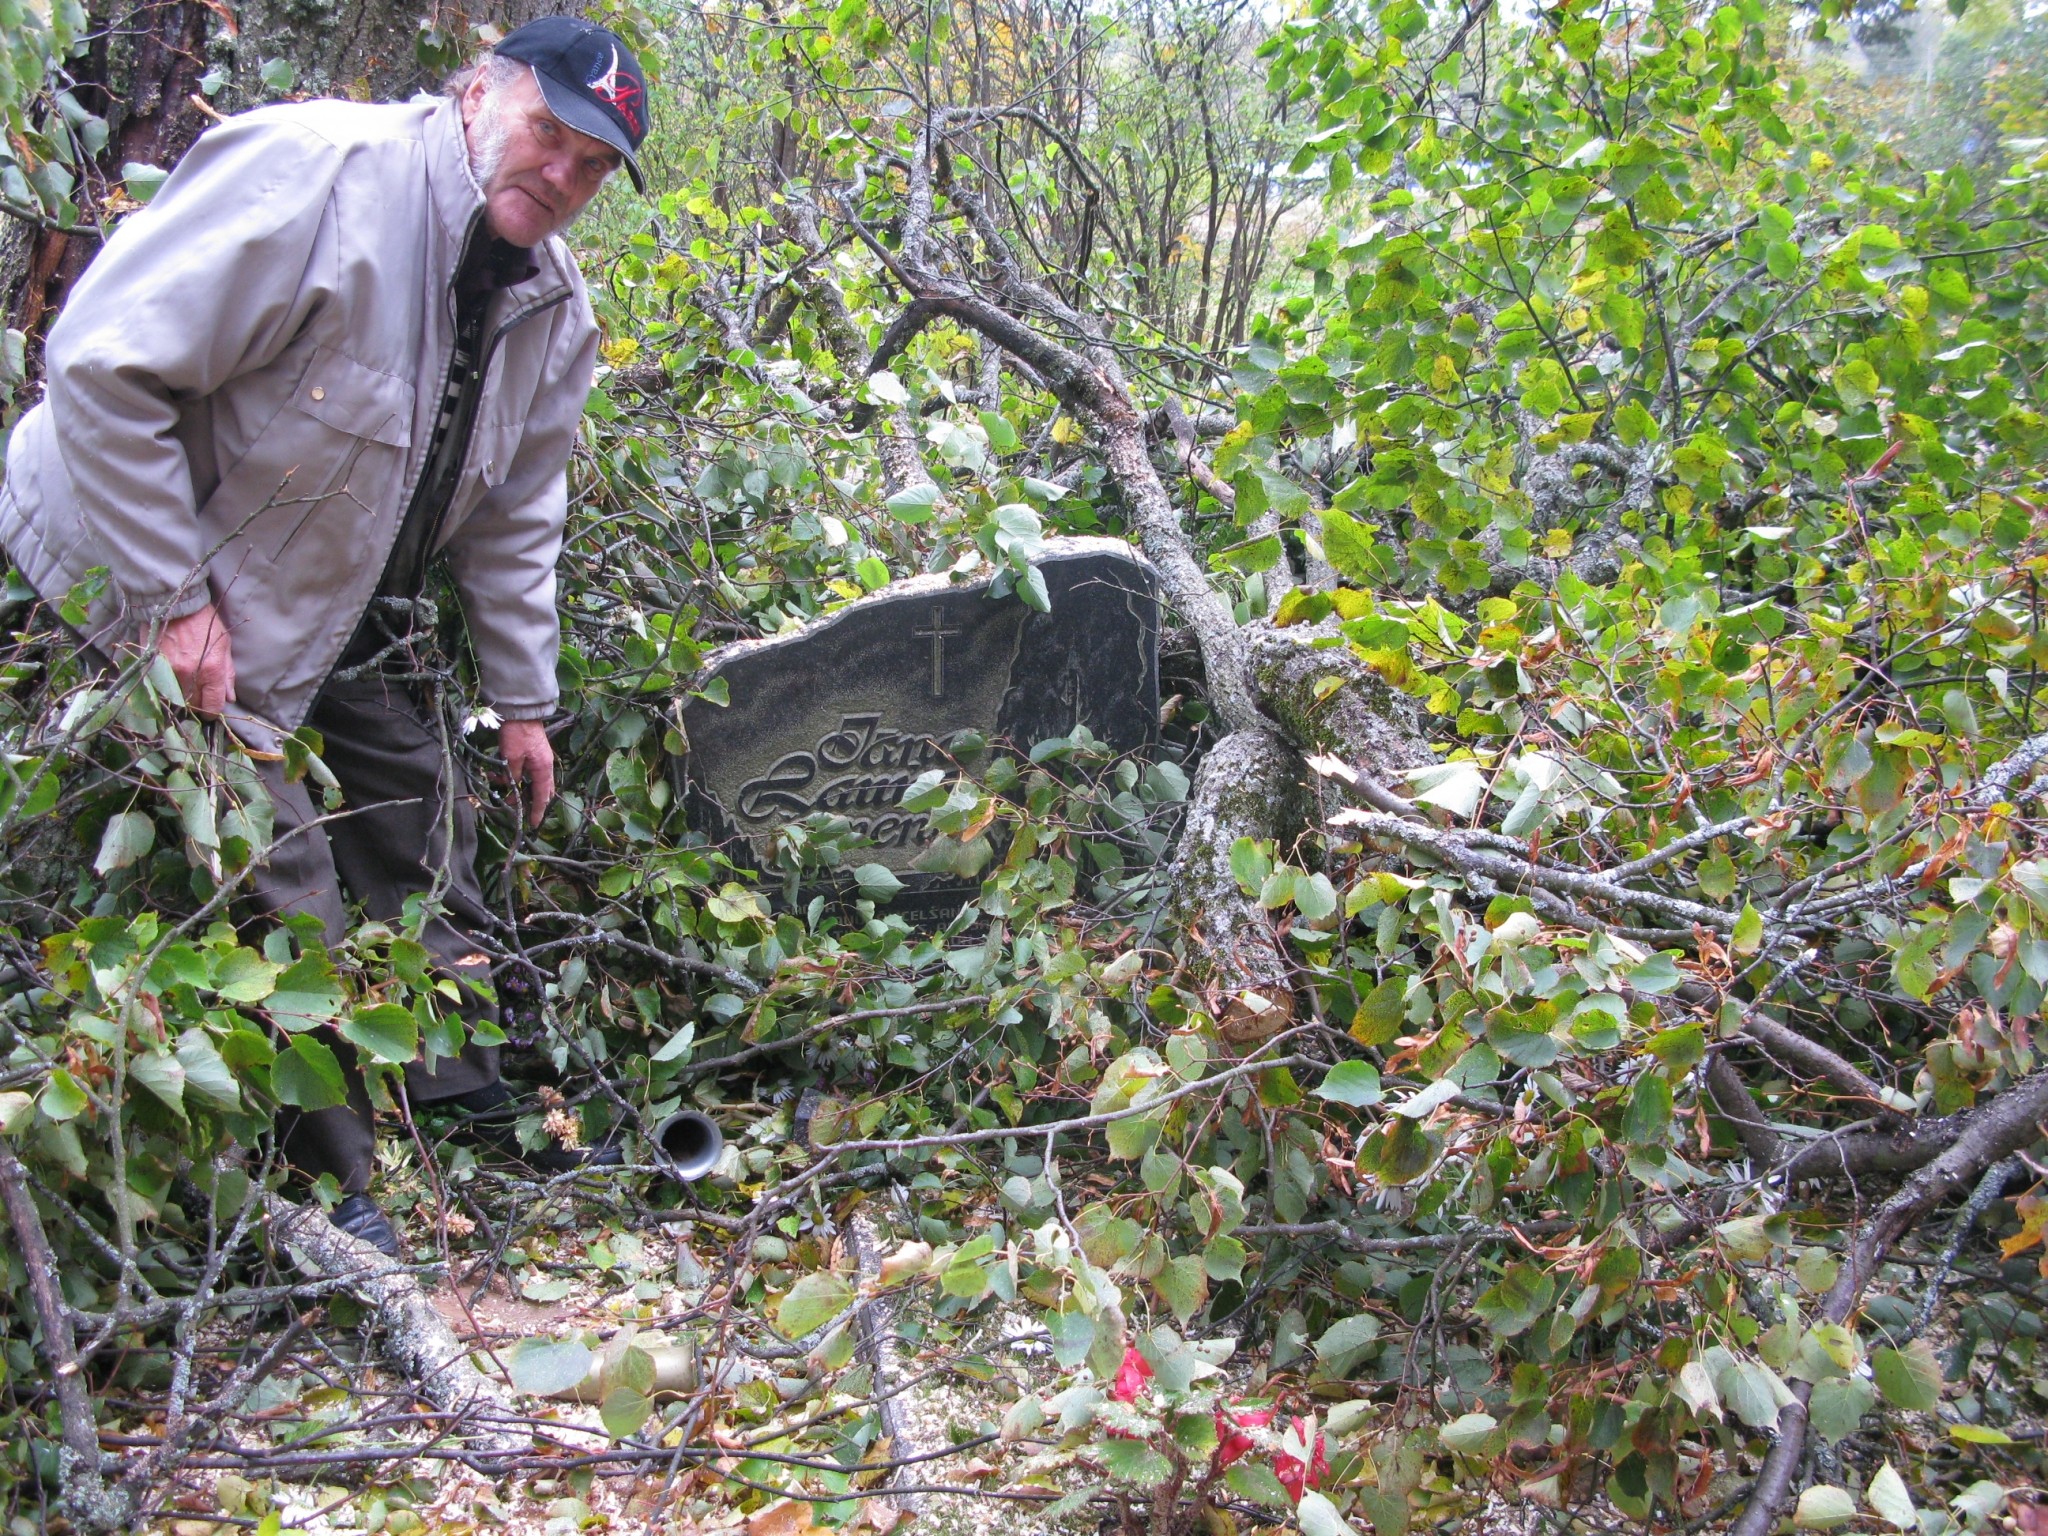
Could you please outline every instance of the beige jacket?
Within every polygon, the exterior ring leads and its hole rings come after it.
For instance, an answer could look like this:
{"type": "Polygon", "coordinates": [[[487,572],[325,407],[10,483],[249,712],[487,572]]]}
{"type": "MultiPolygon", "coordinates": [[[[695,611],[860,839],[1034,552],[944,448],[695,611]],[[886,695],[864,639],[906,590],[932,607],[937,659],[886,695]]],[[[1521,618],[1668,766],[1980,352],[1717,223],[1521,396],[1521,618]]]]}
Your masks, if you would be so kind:
{"type": "MultiPolygon", "coordinates": [[[[18,424],[8,448],[0,539],[34,589],[54,602],[101,565],[112,580],[90,611],[90,636],[105,648],[215,600],[231,629],[242,710],[289,731],[301,722],[374,593],[424,459],[453,341],[452,279],[468,232],[484,211],[454,100],[422,98],[400,106],[322,102],[251,111],[203,135],[146,209],[123,224],[77,286],[47,342],[47,397],[18,424]]],[[[554,574],[566,513],[565,467],[592,378],[597,331],[582,281],[562,241],[533,252],[540,274],[493,297],[484,390],[463,479],[441,529],[489,701],[505,718],[540,718],[556,704],[554,574]]]]}

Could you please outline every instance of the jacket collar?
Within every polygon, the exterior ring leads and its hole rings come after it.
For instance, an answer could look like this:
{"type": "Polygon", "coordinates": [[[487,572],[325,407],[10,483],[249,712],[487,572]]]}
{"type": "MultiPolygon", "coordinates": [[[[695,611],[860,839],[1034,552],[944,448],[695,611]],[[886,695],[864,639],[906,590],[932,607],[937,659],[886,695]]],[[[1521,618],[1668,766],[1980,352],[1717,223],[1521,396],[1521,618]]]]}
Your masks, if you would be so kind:
{"type": "MultiPolygon", "coordinates": [[[[472,171],[458,99],[443,95],[435,103],[423,129],[430,199],[452,255],[451,261],[458,260],[473,220],[483,211],[484,194],[472,171]]],[[[538,274],[514,286],[528,295],[571,285],[571,259],[560,236],[551,236],[531,253],[538,274]]]]}

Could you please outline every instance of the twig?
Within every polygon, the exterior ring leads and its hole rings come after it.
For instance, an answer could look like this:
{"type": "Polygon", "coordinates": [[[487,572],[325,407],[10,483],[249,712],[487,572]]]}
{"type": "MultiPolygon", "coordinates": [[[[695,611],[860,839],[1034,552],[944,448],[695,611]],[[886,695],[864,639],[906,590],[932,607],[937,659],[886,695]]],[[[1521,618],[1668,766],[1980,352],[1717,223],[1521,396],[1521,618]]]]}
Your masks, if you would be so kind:
{"type": "Polygon", "coordinates": [[[693,1077],[721,1072],[761,1057],[797,1048],[820,1036],[840,1027],[881,1018],[906,1017],[968,1008],[990,1001],[986,993],[926,1001],[901,1007],[861,1010],[829,1017],[790,1035],[749,1046],[726,1056],[687,1063],[676,1075],[693,1077]]]}
{"type": "Polygon", "coordinates": [[[1927,1290],[1907,1335],[1909,1340],[1923,1333],[1931,1321],[1948,1277],[1971,1230],[1984,1213],[2002,1194],[2007,1184],[2023,1172],[2025,1165],[2016,1155],[1995,1163],[1987,1170],[1954,1222],[1950,1235],[1928,1280],[1927,1290]]]}

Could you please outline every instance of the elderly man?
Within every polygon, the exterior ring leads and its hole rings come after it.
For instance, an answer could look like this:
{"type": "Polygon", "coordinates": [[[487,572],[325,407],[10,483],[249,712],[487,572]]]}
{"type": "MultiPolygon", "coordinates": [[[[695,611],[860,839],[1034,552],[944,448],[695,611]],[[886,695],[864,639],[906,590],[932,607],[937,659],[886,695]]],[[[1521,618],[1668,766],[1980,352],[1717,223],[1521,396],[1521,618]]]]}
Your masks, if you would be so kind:
{"type": "MultiPolygon", "coordinates": [[[[425,938],[444,973],[480,979],[486,963],[464,928],[484,921],[470,798],[449,767],[442,729],[411,654],[429,562],[444,555],[460,597],[484,694],[502,721],[501,754],[536,824],[553,793],[553,756],[542,722],[557,705],[554,573],[566,515],[566,463],[592,376],[597,326],[562,232],[621,164],[644,190],[636,155],[647,127],[645,82],[634,55],[605,28],[560,16],[515,30],[441,98],[378,107],[329,100],[253,111],[209,131],[88,270],[47,341],[47,397],[14,431],[0,503],[0,541],[40,595],[59,600],[98,567],[110,577],[91,607],[84,639],[99,654],[155,642],[191,703],[261,750],[303,724],[320,732],[347,811],[321,824],[305,788],[268,763],[277,842],[249,883],[261,912],[316,915],[331,943],[348,931],[336,876],[376,919],[400,919],[409,896],[438,896],[425,938]]],[[[366,1194],[375,1155],[369,1101],[355,1077],[347,1103],[290,1116],[284,1150],[300,1171],[339,1180],[337,1224],[395,1254],[396,1234],[366,1194]]],[[[451,1103],[471,1130],[509,1150],[519,1107],[498,1080],[495,1022],[467,990],[470,1029],[459,1056],[424,1057],[404,1073],[410,1104],[451,1103]]],[[[527,1158],[550,1171],[617,1156],[554,1149],[527,1158]]]]}

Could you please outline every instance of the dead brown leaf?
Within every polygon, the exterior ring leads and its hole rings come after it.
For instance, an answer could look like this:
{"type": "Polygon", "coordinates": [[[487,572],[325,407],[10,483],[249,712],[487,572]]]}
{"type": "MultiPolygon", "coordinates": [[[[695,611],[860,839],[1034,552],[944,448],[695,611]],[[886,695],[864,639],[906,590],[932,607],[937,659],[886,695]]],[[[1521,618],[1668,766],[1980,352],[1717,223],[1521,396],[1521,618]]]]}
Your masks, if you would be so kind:
{"type": "Polygon", "coordinates": [[[783,1499],[772,1503],[750,1517],[747,1523],[748,1536],[808,1536],[821,1529],[811,1520],[813,1505],[806,1500],[783,1499]]]}

